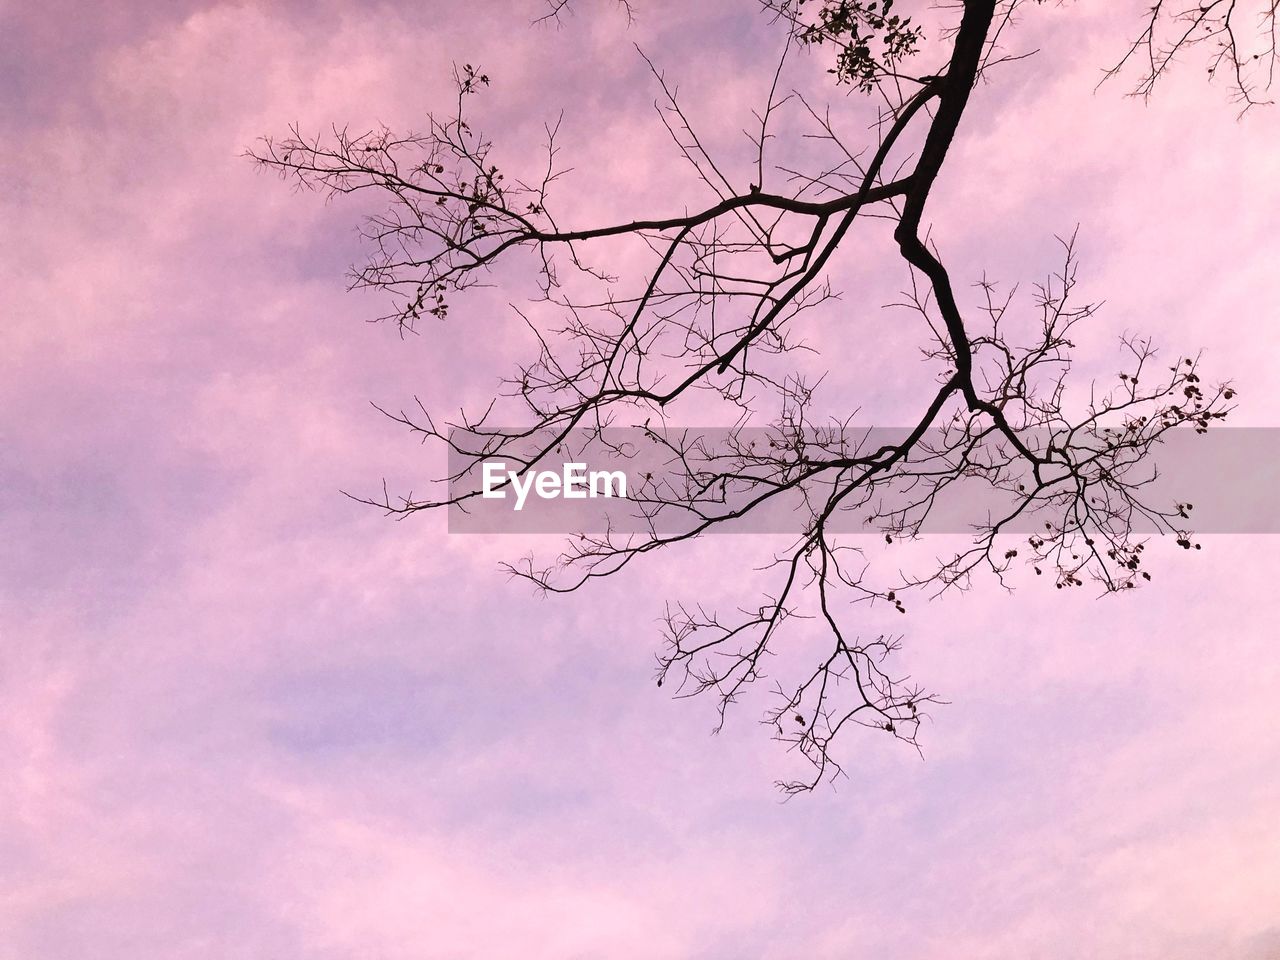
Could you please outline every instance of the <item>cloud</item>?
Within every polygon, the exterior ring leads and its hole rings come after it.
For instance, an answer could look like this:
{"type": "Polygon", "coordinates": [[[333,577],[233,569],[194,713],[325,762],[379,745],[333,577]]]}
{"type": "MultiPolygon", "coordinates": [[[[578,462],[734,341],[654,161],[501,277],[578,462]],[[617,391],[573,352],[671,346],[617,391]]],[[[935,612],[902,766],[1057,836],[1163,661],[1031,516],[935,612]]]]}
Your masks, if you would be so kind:
{"type": "MultiPolygon", "coordinates": [[[[1278,867],[1269,815],[1280,799],[1270,576],[1280,558],[1262,539],[1212,537],[1201,557],[1160,557],[1152,588],[1107,602],[1027,585],[1012,598],[984,589],[892,616],[853,611],[859,632],[905,631],[902,667],[950,700],[925,730],[925,762],[887,738],[854,739],[838,790],[780,805],[768,784],[794,769],[757,725],[764,689],[739,703],[718,738],[709,704],[669,701],[650,678],[661,601],[699,584],[725,606],[745,602],[764,541],[714,539],[569,599],[541,601],[499,575],[496,564],[549,541],[449,536],[437,516],[393,523],[339,495],[414,487],[442,465],[365,405],[425,402],[438,410],[485,397],[522,347],[502,290],[481,293],[417,339],[361,324],[377,304],[341,292],[360,206],[293,194],[239,157],[258,134],[337,121],[410,125],[445,99],[449,57],[495,65],[486,119],[516,163],[535,152],[544,121],[566,103],[567,211],[589,220],[705,198],[652,117],[653,88],[630,40],[656,51],[711,139],[732,152],[762,87],[748,65],[778,46],[762,17],[743,29],[730,6],[654,6],[630,35],[610,12],[584,10],[558,30],[521,33],[526,8],[260,3],[65,12],[62,30],[24,14],[22,67],[6,81],[15,186],[4,195],[6,332],[0,367],[0,700],[0,800],[0,957],[634,956],[1191,957],[1270,957],[1278,867]]],[[[1235,123],[1216,92],[1185,84],[1146,108],[1090,86],[1114,15],[1050,10],[1026,26],[1046,54],[1007,67],[1008,86],[986,89],[929,216],[956,275],[1034,281],[1049,264],[1053,235],[1080,220],[1088,286],[1110,302],[1080,354],[1098,357],[1123,329],[1151,329],[1174,348],[1207,347],[1215,370],[1236,375],[1254,423],[1272,418],[1274,261],[1272,116],[1235,123]],[[1059,38],[1079,17],[1081,44],[1058,56],[1059,38]]],[[[876,418],[913,410],[912,380],[881,373],[915,348],[914,331],[877,310],[904,279],[860,248],[840,268],[847,299],[811,331],[834,344],[824,358],[851,375],[825,397],[834,410],[859,401],[876,418]]],[[[820,62],[796,60],[797,78],[821,74],[820,62]]]]}

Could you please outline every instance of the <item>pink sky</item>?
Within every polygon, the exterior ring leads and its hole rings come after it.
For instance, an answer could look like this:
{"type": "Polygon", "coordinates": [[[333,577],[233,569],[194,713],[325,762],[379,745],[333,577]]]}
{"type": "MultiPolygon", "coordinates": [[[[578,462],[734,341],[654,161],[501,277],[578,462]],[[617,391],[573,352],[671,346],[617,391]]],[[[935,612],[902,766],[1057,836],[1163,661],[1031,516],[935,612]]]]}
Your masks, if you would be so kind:
{"type": "MultiPolygon", "coordinates": [[[[596,221],[699,195],[651,110],[655,91],[631,43],[641,43],[679,84],[712,141],[736,151],[781,36],[745,3],[642,3],[632,28],[606,4],[588,4],[559,31],[526,29],[538,2],[426,3],[0,4],[0,244],[0,704],[0,960],[694,957],[1111,958],[1273,960],[1280,956],[1280,659],[1276,653],[1276,539],[1212,536],[1194,557],[1160,544],[1153,586],[1122,598],[988,587],[897,614],[859,613],[858,631],[905,630],[904,666],[951,701],[922,733],[925,756],[868,735],[844,744],[850,779],[782,805],[771,782],[798,771],[755,721],[768,703],[762,688],[713,739],[711,702],[671,700],[650,682],[662,599],[697,584],[731,604],[740,568],[716,537],[569,599],[541,601],[497,570],[529,543],[446,534],[443,515],[393,523],[337,494],[437,472],[442,461],[390,427],[367,404],[403,405],[416,393],[439,409],[480,400],[523,348],[501,292],[477,294],[417,339],[363,323],[380,304],[343,291],[359,208],[296,194],[239,157],[258,135],[343,121],[407,126],[446,99],[450,60],[477,62],[493,75],[488,129],[518,155],[562,105],[576,214],[596,221]]],[[[955,277],[1035,281],[1054,265],[1054,236],[1080,226],[1083,286],[1108,304],[1079,343],[1080,372],[1110,372],[1121,331],[1151,332],[1172,351],[1205,348],[1205,367],[1241,390],[1240,426],[1278,423],[1280,112],[1263,108],[1243,119],[1192,63],[1147,106],[1095,85],[1144,3],[1034,8],[1018,43],[1044,49],[979,91],[927,214],[955,277]]],[[[826,397],[893,424],[915,409],[914,370],[876,375],[914,348],[919,332],[878,319],[903,277],[879,251],[835,267],[865,337],[828,337],[827,365],[856,372],[826,397]]]]}

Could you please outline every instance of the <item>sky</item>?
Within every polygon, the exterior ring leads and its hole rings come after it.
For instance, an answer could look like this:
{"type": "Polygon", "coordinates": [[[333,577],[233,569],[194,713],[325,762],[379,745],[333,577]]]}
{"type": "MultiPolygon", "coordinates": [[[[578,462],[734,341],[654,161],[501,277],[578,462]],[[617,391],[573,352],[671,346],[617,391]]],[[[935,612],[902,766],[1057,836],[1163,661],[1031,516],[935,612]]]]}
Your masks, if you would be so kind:
{"type": "MultiPolygon", "coordinates": [[[[1119,597],[990,585],[894,614],[855,610],[858,632],[904,631],[902,666],[948,700],[922,732],[923,758],[887,737],[857,736],[842,747],[848,778],[784,804],[772,782],[802,771],[756,721],[770,702],[763,688],[737,706],[718,736],[711,702],[672,699],[651,682],[662,599],[700,595],[732,606],[742,596],[742,553],[770,548],[765,538],[712,538],[567,598],[542,599],[502,575],[499,563],[555,541],[448,533],[442,515],[395,522],[340,495],[436,473],[444,461],[376,414],[369,402],[453,409],[482,400],[527,348],[499,290],[478,292],[416,338],[373,324],[378,297],[346,292],[344,270],[359,257],[359,206],[296,192],[242,158],[259,136],[338,123],[408,127],[448,103],[450,62],[476,62],[494,77],[484,105],[487,128],[518,159],[562,108],[570,212],[592,223],[704,196],[665,138],[638,43],[679,86],[710,142],[734,154],[782,38],[749,4],[641,2],[631,26],[611,5],[585,3],[557,29],[529,27],[539,3],[54,3],[0,5],[0,704],[0,960],[114,960],[126,958],[847,958],[1280,959],[1280,662],[1275,648],[1277,537],[1210,536],[1197,556],[1156,544],[1152,586],[1119,597]]],[[[1149,332],[1238,386],[1238,425],[1277,425],[1280,166],[1276,107],[1238,113],[1193,60],[1146,104],[1097,79],[1134,29],[1142,3],[1034,7],[1015,42],[1038,55],[1011,64],[977,91],[926,215],[954,276],[1033,282],[1054,266],[1055,236],[1079,228],[1082,284],[1106,305],[1077,343],[1081,376],[1111,372],[1121,332],[1149,332]]],[[[836,382],[832,409],[856,402],[870,422],[898,424],[918,405],[917,330],[879,310],[904,281],[882,251],[858,248],[833,267],[848,312],[813,321],[836,382]]],[[[823,63],[797,61],[795,79],[821,88],[823,63]]],[[[851,108],[846,94],[826,89],[835,113],[851,108]]]]}

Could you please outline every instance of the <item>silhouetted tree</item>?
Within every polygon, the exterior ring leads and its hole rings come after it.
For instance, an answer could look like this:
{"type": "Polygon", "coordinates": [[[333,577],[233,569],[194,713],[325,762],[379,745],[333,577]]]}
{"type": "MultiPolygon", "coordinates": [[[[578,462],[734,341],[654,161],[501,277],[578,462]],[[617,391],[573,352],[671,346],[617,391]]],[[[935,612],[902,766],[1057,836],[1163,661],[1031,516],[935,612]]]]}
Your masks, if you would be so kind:
{"type": "MultiPolygon", "coordinates": [[[[455,69],[457,98],[450,113],[428,116],[422,133],[333,131],[265,140],[250,155],[263,166],[326,194],[374,191],[383,203],[363,230],[372,252],[353,284],[387,291],[395,305],[388,318],[407,331],[450,312],[458,294],[486,278],[497,262],[522,255],[538,269],[537,310],[521,311],[541,345],[483,412],[445,424],[422,409],[388,414],[420,437],[442,445],[463,465],[437,496],[371,499],[394,515],[466,503],[480,492],[460,483],[480,461],[499,457],[532,470],[573,437],[599,438],[611,424],[644,424],[683,482],[648,482],[637,495],[655,521],[645,534],[579,534],[548,567],[524,561],[510,568],[548,592],[571,592],[647,554],[714,531],[784,497],[794,498],[796,540],[772,559],[777,587],[733,614],[714,613],[695,601],[669,606],[658,678],[685,694],[709,691],[723,709],[757,678],[783,627],[826,631],[829,651],[812,672],[783,688],[767,717],[777,737],[813,762],[812,776],[780,784],[788,792],[805,790],[838,771],[831,743],[850,724],[876,728],[913,744],[933,694],[890,671],[898,637],[855,638],[848,629],[847,600],[905,608],[907,597],[969,587],[980,573],[1002,581],[1014,564],[1026,564],[1064,590],[1093,579],[1107,591],[1127,590],[1148,579],[1138,522],[1169,533],[1190,550],[1189,505],[1147,503],[1140,468],[1168,430],[1189,426],[1201,431],[1228,415],[1231,386],[1202,384],[1196,356],[1158,363],[1148,339],[1125,339],[1125,369],[1112,384],[1093,384],[1077,404],[1066,400],[1072,330],[1097,308],[1077,298],[1075,237],[1064,239],[1061,267],[1037,289],[1031,314],[984,279],[975,306],[962,306],[952,277],[924,228],[924,211],[977,84],[1019,55],[1006,51],[1015,15],[1034,11],[1032,0],[976,0],[933,6],[883,0],[767,0],[758,6],[785,32],[785,58],[805,48],[828,52],[833,81],[879,104],[870,144],[850,142],[831,110],[778,88],[782,62],[757,117],[751,168],[735,175],[705,149],[673,88],[651,61],[661,120],[710,195],[701,209],[604,224],[565,224],[554,210],[559,166],[554,126],[548,127],[544,164],[535,176],[498,169],[488,138],[471,124],[468,107],[490,78],[471,64],[455,69]],[[893,229],[863,234],[890,239],[910,278],[904,305],[918,316],[936,379],[910,429],[894,442],[871,446],[846,420],[811,422],[814,382],[784,365],[791,351],[813,349],[797,337],[798,318],[833,298],[827,268],[864,223],[888,219],[893,229]],[[1008,496],[1006,512],[973,516],[973,543],[920,574],[904,575],[877,562],[864,539],[854,548],[833,532],[833,517],[855,508],[871,517],[881,549],[917,534],[940,494],[961,480],[982,483],[1008,496]],[[695,397],[709,397],[740,412],[724,446],[711,450],[666,429],[695,397]],[[651,252],[651,267],[628,283],[595,261],[595,248],[629,239],[651,252]],[[787,166],[772,164],[777,118],[788,110],[811,126],[805,144],[789,143],[787,166]],[[1034,514],[1038,533],[1016,536],[1004,532],[1034,514]],[[815,160],[802,171],[791,160],[802,145],[815,160]],[[754,445],[745,431],[763,426],[771,442],[754,445]],[[660,524],[671,513],[690,522],[660,524]]],[[[1137,69],[1137,93],[1147,97],[1180,53],[1205,45],[1211,74],[1225,75],[1242,109],[1261,102],[1275,59],[1275,3],[1208,2],[1178,11],[1159,1],[1111,75],[1137,69]]],[[[548,17],[563,16],[568,0],[553,0],[548,17]]]]}

